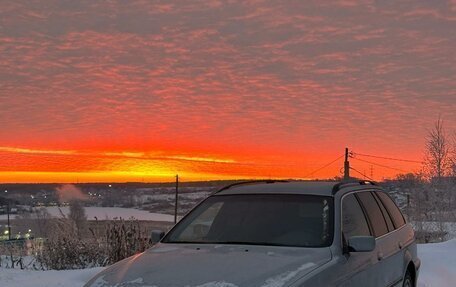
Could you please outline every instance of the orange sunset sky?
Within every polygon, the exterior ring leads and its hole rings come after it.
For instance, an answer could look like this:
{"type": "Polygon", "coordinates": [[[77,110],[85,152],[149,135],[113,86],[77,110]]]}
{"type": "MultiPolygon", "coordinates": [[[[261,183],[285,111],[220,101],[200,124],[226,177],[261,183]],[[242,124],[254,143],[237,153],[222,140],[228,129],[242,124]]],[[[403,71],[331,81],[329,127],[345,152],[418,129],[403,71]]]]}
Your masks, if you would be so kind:
{"type": "Polygon", "coordinates": [[[1,1],[0,13],[0,182],[84,182],[171,181],[177,172],[183,180],[250,178],[328,178],[340,175],[343,151],[346,146],[356,153],[414,160],[418,162],[394,161],[357,155],[350,161],[355,169],[377,180],[420,169],[426,134],[440,114],[448,132],[456,131],[456,1],[170,1],[72,1],[48,0],[36,1],[1,1]],[[338,158],[332,165],[316,170],[338,158]]]}

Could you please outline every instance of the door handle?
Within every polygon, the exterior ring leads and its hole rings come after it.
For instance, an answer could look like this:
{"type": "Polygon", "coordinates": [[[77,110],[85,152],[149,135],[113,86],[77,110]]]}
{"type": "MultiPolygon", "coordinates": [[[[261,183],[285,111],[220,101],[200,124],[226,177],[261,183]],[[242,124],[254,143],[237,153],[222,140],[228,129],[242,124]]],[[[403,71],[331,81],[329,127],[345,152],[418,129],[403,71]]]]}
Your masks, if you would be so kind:
{"type": "Polygon", "coordinates": [[[384,256],[382,252],[378,252],[377,257],[380,262],[382,260],[384,256]]]}

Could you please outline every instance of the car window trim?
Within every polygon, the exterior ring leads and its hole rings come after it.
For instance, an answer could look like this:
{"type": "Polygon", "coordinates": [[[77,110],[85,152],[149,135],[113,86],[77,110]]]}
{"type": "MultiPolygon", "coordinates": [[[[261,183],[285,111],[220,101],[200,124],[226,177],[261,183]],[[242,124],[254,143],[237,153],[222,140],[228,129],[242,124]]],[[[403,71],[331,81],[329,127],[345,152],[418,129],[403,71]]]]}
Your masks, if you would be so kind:
{"type": "Polygon", "coordinates": [[[390,235],[390,234],[400,230],[404,228],[407,224],[402,225],[404,226],[399,227],[399,228],[385,234],[377,238],[376,237],[376,241],[378,239],[380,239],[386,236],[390,235]]]}
{"type": "MultiPolygon", "coordinates": [[[[391,231],[393,231],[399,228],[396,224],[390,212],[384,203],[381,199],[379,195],[377,193],[373,193],[379,205],[383,206],[384,209],[389,217],[391,222],[392,222],[394,229],[391,231]]],[[[382,208],[382,212],[383,214],[383,210],[382,208]]],[[[402,212],[401,215],[402,217],[402,212]]],[[[383,191],[382,193],[384,193],[383,191]]],[[[386,218],[385,219],[386,221],[386,218]]]]}
{"type": "MultiPolygon", "coordinates": [[[[385,218],[384,217],[383,213],[378,203],[375,199],[375,196],[371,193],[375,192],[371,190],[364,190],[359,192],[359,193],[363,192],[367,192],[370,193],[377,205],[379,209],[385,224],[387,232],[385,234],[388,234],[390,232],[388,228],[388,225],[385,218]]],[[[372,233],[375,235],[372,235],[376,238],[378,238],[384,235],[384,234],[380,235],[381,236],[377,236],[376,237],[375,232],[372,233]]],[[[361,200],[360,201],[361,205],[365,208],[361,200]]],[[[370,217],[368,213],[367,215],[370,221],[370,217]]],[[[373,231],[374,231],[373,225],[372,224],[373,231]]],[[[367,208],[366,211],[367,213],[367,208]]]]}
{"type": "MultiPolygon", "coordinates": [[[[386,192],[381,192],[384,194],[392,201],[395,207],[396,207],[400,214],[403,220],[403,224],[401,226],[397,227],[396,228],[396,229],[401,227],[407,224],[407,220],[405,219],[404,215],[398,206],[393,198],[386,192]]],[[[389,212],[388,208],[386,208],[386,204],[383,201],[379,195],[379,197],[380,201],[382,202],[388,212],[389,212]]]]}
{"type": "Polygon", "coordinates": [[[380,209],[387,227],[388,232],[393,231],[397,228],[396,227],[391,216],[388,211],[384,205],[380,200],[378,195],[373,192],[371,192],[371,193],[380,209]],[[386,216],[388,216],[393,227],[393,228],[394,229],[390,230],[386,216]],[[385,213],[386,211],[386,215],[385,213]]]}

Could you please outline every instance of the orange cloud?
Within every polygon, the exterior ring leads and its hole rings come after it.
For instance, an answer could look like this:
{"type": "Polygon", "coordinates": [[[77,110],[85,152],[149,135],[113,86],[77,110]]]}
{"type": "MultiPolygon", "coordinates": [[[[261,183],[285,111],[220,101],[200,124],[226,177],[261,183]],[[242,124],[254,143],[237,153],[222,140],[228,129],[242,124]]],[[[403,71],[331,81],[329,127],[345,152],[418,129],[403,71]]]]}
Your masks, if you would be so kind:
{"type": "MultiPolygon", "coordinates": [[[[368,153],[417,159],[421,158],[426,130],[440,113],[444,117],[449,130],[456,129],[455,108],[455,39],[449,36],[454,33],[454,1],[434,1],[401,3],[378,1],[305,1],[283,2],[246,1],[237,3],[214,1],[175,3],[171,1],[87,2],[31,5],[27,0],[5,2],[1,8],[0,55],[0,181],[100,181],[161,180],[180,172],[193,179],[248,177],[303,177],[340,155],[345,146],[368,153]]],[[[314,175],[322,178],[340,175],[340,164],[314,175]]],[[[377,167],[374,173],[376,179],[393,176],[398,172],[377,167]]],[[[357,162],[357,170],[371,170],[368,164],[357,162]]],[[[412,171],[419,167],[404,165],[397,168],[412,171]]]]}

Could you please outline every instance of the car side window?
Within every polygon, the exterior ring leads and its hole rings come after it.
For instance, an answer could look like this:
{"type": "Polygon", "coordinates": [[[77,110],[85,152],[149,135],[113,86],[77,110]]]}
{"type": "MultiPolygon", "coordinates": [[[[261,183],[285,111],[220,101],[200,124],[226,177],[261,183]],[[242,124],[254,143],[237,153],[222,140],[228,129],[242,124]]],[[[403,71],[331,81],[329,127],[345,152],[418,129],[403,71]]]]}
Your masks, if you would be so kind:
{"type": "Polygon", "coordinates": [[[353,236],[371,236],[370,232],[366,218],[359,203],[354,194],[350,194],[345,196],[342,202],[342,231],[346,239],[347,239],[353,236]]]}
{"type": "Polygon", "coordinates": [[[375,237],[379,237],[387,233],[388,233],[388,228],[380,208],[377,202],[371,193],[372,192],[361,192],[356,194],[359,198],[362,205],[367,213],[367,215],[371,224],[375,237]]]}
{"type": "Polygon", "coordinates": [[[389,214],[384,205],[378,197],[377,195],[377,191],[376,193],[372,193],[374,196],[381,210],[385,220],[387,224],[388,229],[390,232],[395,230],[395,228],[392,220],[389,214]]]}
{"type": "Polygon", "coordinates": [[[381,200],[391,216],[393,221],[396,228],[398,228],[404,225],[405,221],[403,216],[401,212],[397,206],[393,201],[386,193],[380,192],[376,194],[378,195],[378,196],[381,200]]]}

